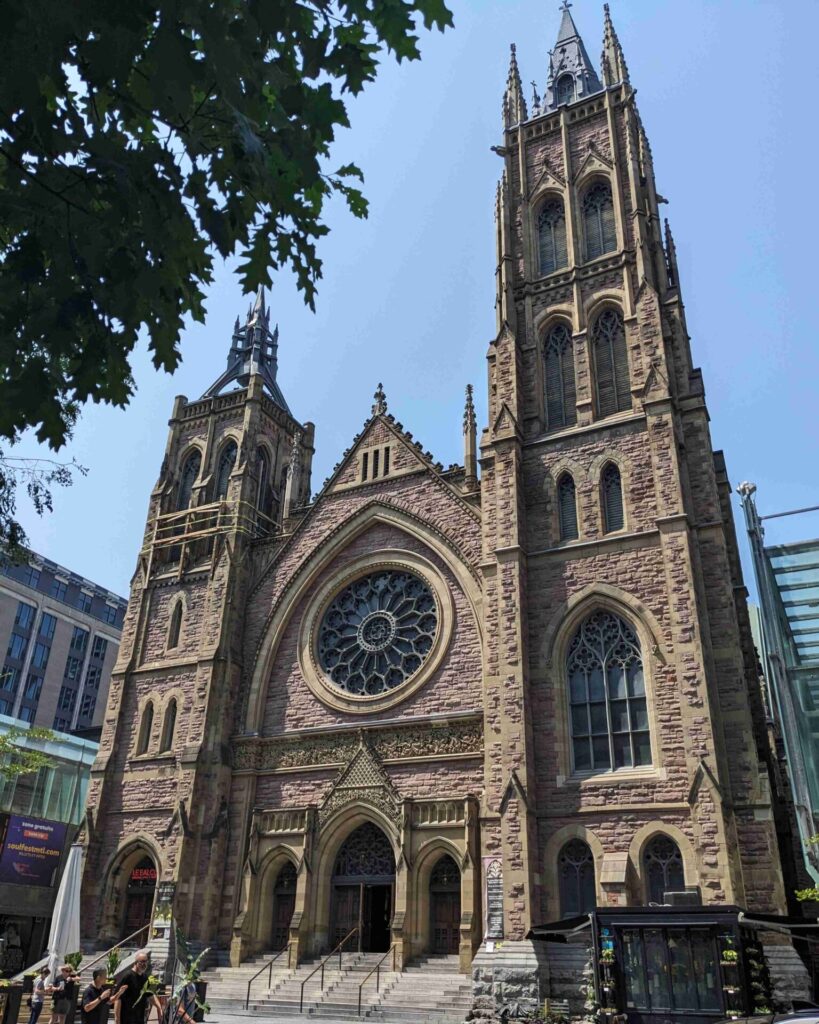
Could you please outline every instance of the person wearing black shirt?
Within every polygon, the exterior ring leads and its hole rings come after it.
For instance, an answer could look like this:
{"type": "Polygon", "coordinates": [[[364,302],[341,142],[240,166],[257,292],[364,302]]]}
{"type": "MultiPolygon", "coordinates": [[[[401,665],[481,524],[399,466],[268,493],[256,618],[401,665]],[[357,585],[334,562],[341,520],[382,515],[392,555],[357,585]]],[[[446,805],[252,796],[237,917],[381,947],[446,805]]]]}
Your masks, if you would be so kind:
{"type": "Polygon", "coordinates": [[[161,1006],[156,996],[143,996],[143,991],[148,979],[148,951],[140,950],[136,955],[134,967],[122,977],[119,988],[113,998],[115,1008],[116,1024],[145,1024],[146,1013],[150,1005],[157,1011],[157,1021],[161,1022],[161,1006]]]}
{"type": "Polygon", "coordinates": [[[58,975],[48,988],[52,996],[52,1014],[50,1024],[64,1024],[65,1018],[71,1006],[72,999],[76,999],[76,976],[71,966],[66,964],[60,967],[58,975]]]}
{"type": "Polygon", "coordinates": [[[111,989],[103,986],[107,976],[106,969],[98,968],[93,971],[93,982],[85,990],[82,997],[81,1010],[82,1024],[103,1024],[108,1002],[111,996],[111,989]]]}

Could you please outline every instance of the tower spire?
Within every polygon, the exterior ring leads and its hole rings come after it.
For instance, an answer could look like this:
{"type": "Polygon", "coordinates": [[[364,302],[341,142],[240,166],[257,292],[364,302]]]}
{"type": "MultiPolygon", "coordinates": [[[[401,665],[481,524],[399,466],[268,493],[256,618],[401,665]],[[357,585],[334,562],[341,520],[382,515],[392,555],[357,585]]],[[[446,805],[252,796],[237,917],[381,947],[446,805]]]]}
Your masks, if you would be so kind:
{"type": "Polygon", "coordinates": [[[465,484],[468,490],[474,488],[477,484],[477,432],[476,419],[473,398],[473,386],[469,383],[466,387],[466,396],[463,420],[465,484]]]}
{"type": "Polygon", "coordinates": [[[512,43],[510,49],[510,63],[506,87],[503,99],[503,112],[504,126],[508,128],[527,120],[527,109],[522,87],[521,79],[516,57],[516,45],[512,43]]]}
{"type": "Polygon", "coordinates": [[[570,11],[572,5],[568,0],[564,0],[559,10],[563,13],[555,47],[550,53],[550,58],[547,87],[544,97],[542,112],[548,112],[602,90],[601,84],[570,11]]]}
{"type": "Polygon", "coordinates": [[[234,382],[241,387],[246,387],[251,375],[256,374],[262,377],[263,384],[275,403],[286,412],[292,415],[277,382],[277,359],[279,332],[278,325],[270,330],[270,310],[267,306],[264,286],[259,286],[254,300],[249,307],[245,323],[241,324],[238,315],[235,322],[225,371],[205,393],[204,397],[214,397],[234,382]]]}
{"type": "Polygon", "coordinates": [[[607,2],[604,6],[604,39],[602,61],[603,82],[606,87],[621,83],[630,84],[629,72],[622,47],[611,19],[609,6],[607,2]]]}

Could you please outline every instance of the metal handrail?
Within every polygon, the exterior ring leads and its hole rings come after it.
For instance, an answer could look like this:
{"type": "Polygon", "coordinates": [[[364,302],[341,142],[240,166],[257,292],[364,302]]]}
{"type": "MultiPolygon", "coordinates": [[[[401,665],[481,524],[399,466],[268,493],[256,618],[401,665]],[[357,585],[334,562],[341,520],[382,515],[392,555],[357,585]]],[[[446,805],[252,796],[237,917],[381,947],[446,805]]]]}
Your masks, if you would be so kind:
{"type": "Polygon", "coordinates": [[[101,961],[111,952],[122,947],[133,939],[145,932],[150,928],[150,924],[146,924],[137,931],[133,933],[115,945],[106,950],[88,964],[83,966],[83,970],[87,972],[88,970],[101,961]]]}
{"type": "Polygon", "coordinates": [[[304,989],[305,985],[315,973],[321,970],[321,989],[323,992],[324,986],[324,971],[326,963],[337,953],[339,958],[339,972],[343,963],[341,959],[342,955],[343,947],[351,937],[359,932],[359,927],[355,926],[341,941],[301,983],[299,1012],[303,1013],[304,989]]]}
{"type": "Polygon", "coordinates": [[[368,974],[359,986],[358,997],[358,1016],[361,1017],[362,999],[362,994],[364,986],[372,975],[376,972],[376,991],[380,993],[380,972],[381,966],[386,958],[392,953],[392,970],[395,971],[395,953],[398,943],[393,943],[390,948],[382,957],[375,966],[368,974]]]}
{"type": "Polygon", "coordinates": [[[287,967],[290,968],[290,953],[292,942],[288,942],[286,946],[276,953],[270,960],[263,964],[257,973],[252,976],[248,982],[246,999],[245,1004],[245,1010],[249,1009],[250,993],[252,983],[266,968],[269,969],[268,986],[269,990],[272,983],[272,967],[275,961],[286,951],[288,955],[287,960],[287,967]]]}

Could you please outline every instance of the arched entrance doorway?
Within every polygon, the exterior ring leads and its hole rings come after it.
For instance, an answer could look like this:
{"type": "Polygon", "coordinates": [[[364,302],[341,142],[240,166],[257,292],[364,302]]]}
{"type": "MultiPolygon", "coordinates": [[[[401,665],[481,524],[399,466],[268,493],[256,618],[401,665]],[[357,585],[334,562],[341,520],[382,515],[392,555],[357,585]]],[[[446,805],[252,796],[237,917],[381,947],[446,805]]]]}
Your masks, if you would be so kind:
{"type": "Polygon", "coordinates": [[[272,951],[279,951],[287,945],[289,937],[289,929],[295,906],[297,875],[294,865],[288,861],[281,868],[276,878],[273,897],[272,951]]]}
{"type": "Polygon", "coordinates": [[[121,938],[126,938],[150,923],[157,881],[157,869],[151,857],[144,855],[131,866],[127,876],[125,898],[125,906],[121,938]]]}
{"type": "Polygon", "coordinates": [[[459,953],[461,906],[461,878],[459,869],[451,856],[445,853],[436,863],[431,873],[429,885],[430,903],[430,952],[442,954],[455,954],[459,953]]]}
{"type": "Polygon", "coordinates": [[[354,929],[358,927],[359,947],[364,952],[386,952],[389,948],[395,874],[395,858],[389,839],[377,826],[369,822],[360,826],[350,834],[337,855],[333,870],[330,937],[333,948],[354,929]]]}

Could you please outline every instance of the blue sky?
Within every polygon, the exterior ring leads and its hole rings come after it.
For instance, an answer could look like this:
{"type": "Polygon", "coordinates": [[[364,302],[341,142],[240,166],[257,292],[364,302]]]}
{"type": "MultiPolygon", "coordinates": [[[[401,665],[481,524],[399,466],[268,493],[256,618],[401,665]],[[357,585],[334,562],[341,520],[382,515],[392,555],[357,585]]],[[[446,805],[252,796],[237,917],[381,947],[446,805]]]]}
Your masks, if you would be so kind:
{"type": "MultiPolygon", "coordinates": [[[[695,361],[703,368],[714,446],[725,450],[731,482],[754,479],[761,513],[819,504],[817,473],[819,351],[814,304],[816,282],[812,245],[819,236],[816,189],[819,5],[815,1],[689,0],[612,0],[611,9],[652,146],[659,190],[669,201],[695,361]]],[[[287,273],[278,279],[270,302],[280,326],[279,381],[296,417],[316,422],[315,492],[369,414],[375,384],[383,380],[391,410],[442,463],[461,461],[463,386],[474,382],[479,425],[486,419],[485,353],[494,332],[493,195],[502,162],[489,149],[500,142],[500,107],[511,41],[517,42],[522,79],[543,85],[560,18],[557,0],[454,0],[455,30],[423,37],[423,61],[399,66],[386,59],[379,80],[350,105],[352,127],[337,139],[334,164],[355,160],[365,172],[371,217],[358,222],[338,203],[330,212],[331,233],[320,245],[325,268],[315,315],[306,308],[287,273]]],[[[136,358],[137,395],[127,410],[87,407],[68,451],[90,470],[70,490],[56,492],[54,512],[40,520],[21,499],[21,517],[34,549],[113,590],[126,594],[142,536],[148,496],[159,472],[174,394],[197,398],[223,370],[234,317],[248,305],[229,266],[221,266],[209,294],[207,323],[185,331],[182,368],[172,377],[154,372],[143,350],[136,358]]],[[[602,51],[602,3],[577,0],[572,12],[593,59],[602,51]]],[[[819,515],[772,523],[769,541],[819,535],[819,515]]],[[[37,450],[25,443],[16,454],[37,450]]]]}

